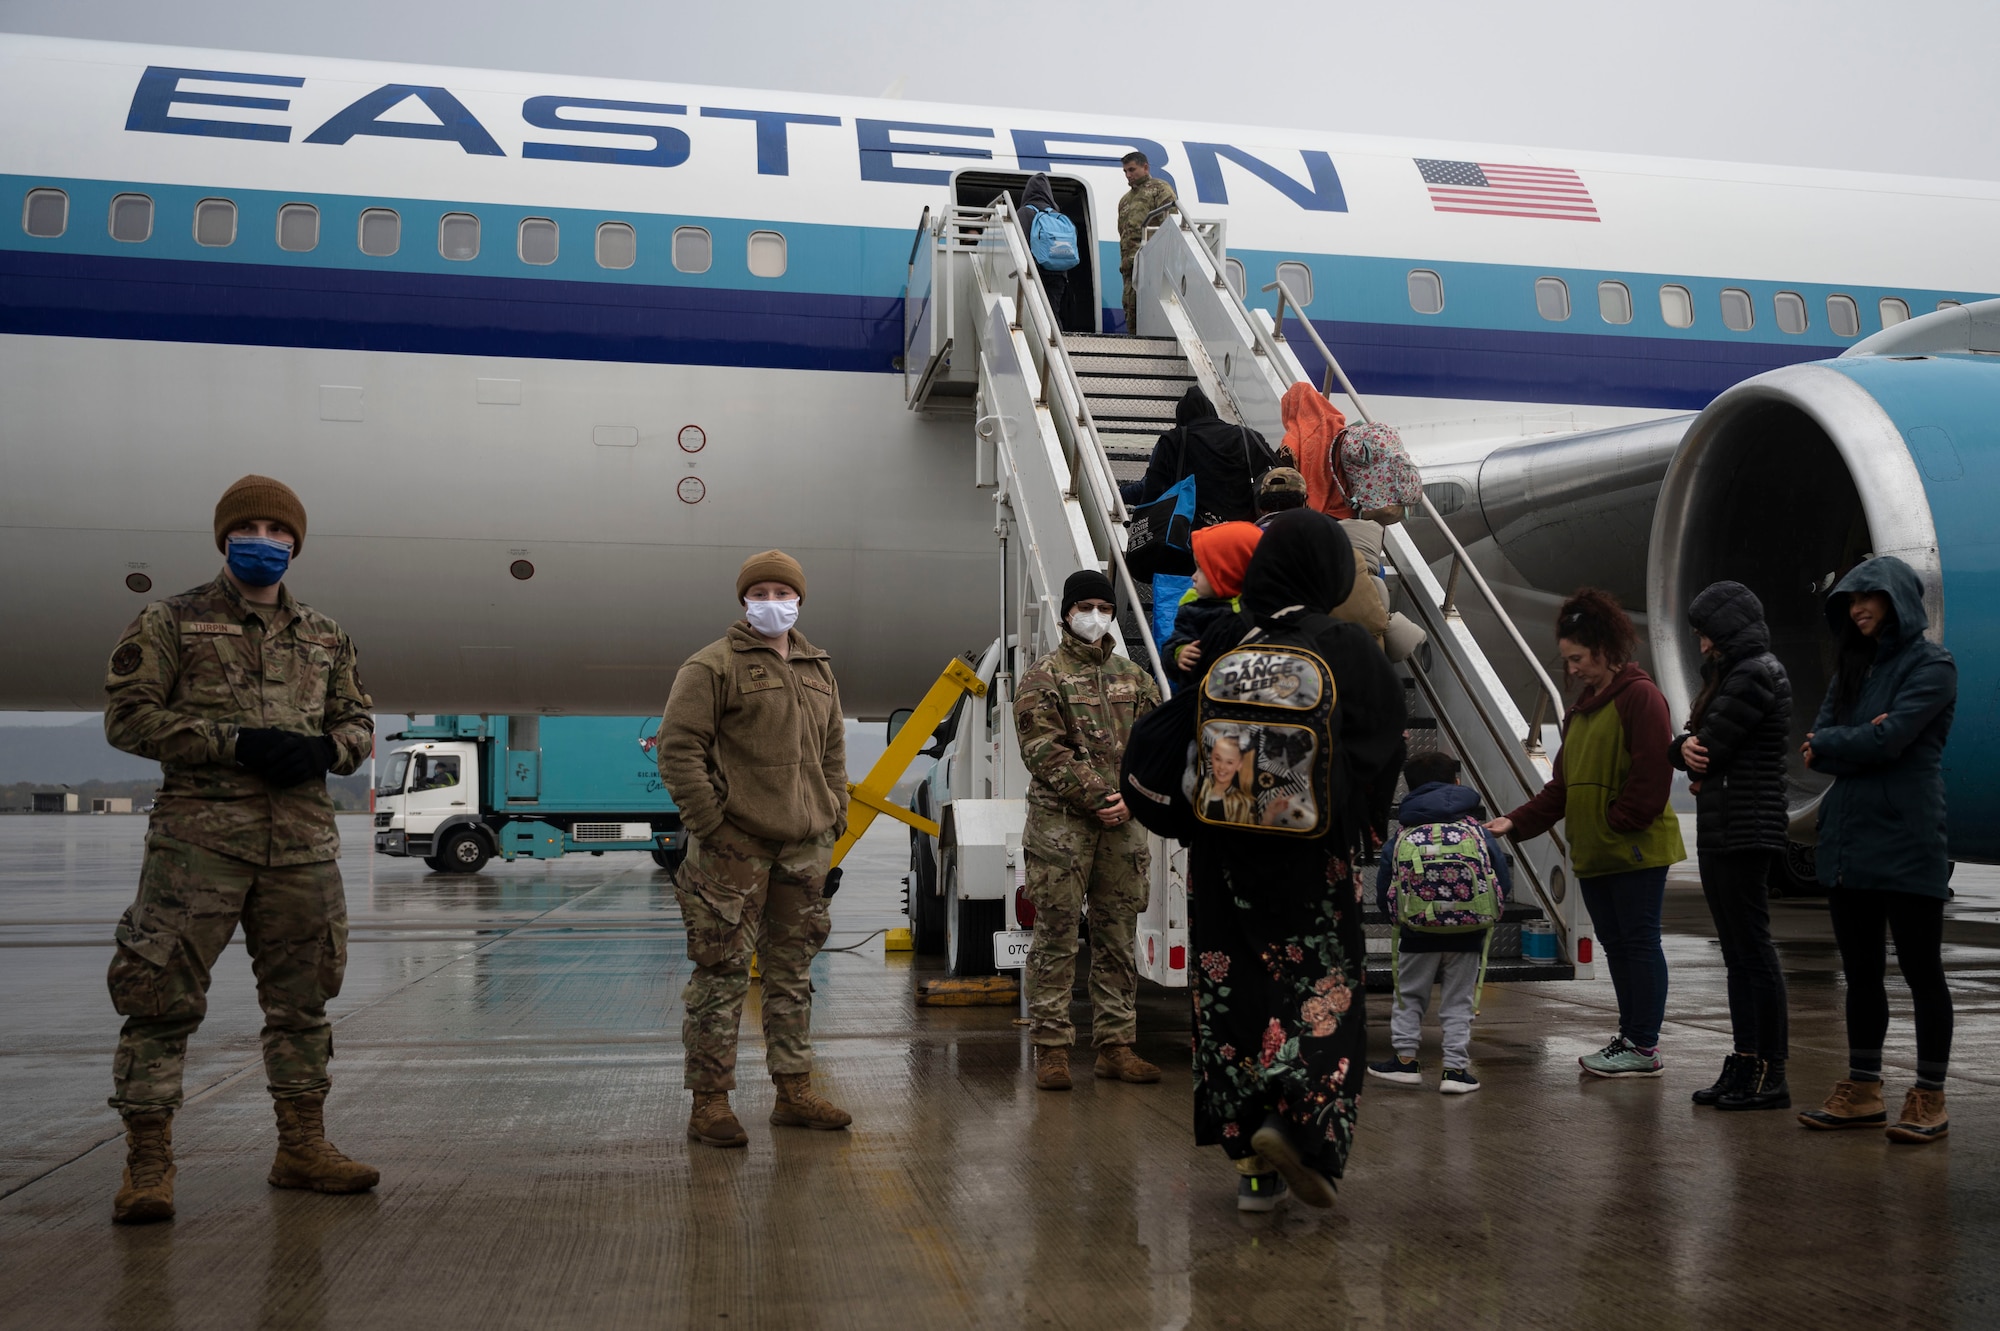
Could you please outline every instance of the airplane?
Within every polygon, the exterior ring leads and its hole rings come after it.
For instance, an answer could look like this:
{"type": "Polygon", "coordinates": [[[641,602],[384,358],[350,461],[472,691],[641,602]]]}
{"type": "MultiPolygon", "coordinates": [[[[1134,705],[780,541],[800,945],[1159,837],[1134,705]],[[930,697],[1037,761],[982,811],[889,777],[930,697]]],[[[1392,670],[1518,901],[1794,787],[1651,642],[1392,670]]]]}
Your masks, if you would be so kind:
{"type": "MultiPolygon", "coordinates": [[[[291,585],[348,627],[384,711],[656,711],[679,662],[729,621],[734,570],[749,552],[782,545],[809,570],[802,629],[838,661],[848,712],[879,717],[920,697],[948,651],[993,639],[998,572],[991,495],[975,488],[965,416],[906,407],[901,295],[921,217],[1036,170],[1054,173],[1082,204],[1084,322],[1121,332],[1116,214],[1122,154],[1142,150],[1191,215],[1222,222],[1230,284],[1270,310],[1265,284],[1285,278],[1381,418],[1401,425],[1441,510],[1523,597],[1606,579],[1639,605],[1664,558],[1648,546],[1655,494],[1693,413],[1771,373],[1807,375],[1853,346],[1924,314],[2000,295],[2000,184],[1267,128],[17,36],[0,36],[0,179],[13,206],[0,213],[0,558],[17,571],[0,601],[0,708],[94,708],[118,629],[149,599],[207,581],[218,564],[206,516],[222,487],[246,471],[279,475],[301,493],[312,524],[291,585]]],[[[1763,540],[1773,585],[1817,589],[1859,511],[1775,503],[1842,455],[1796,429],[1730,514],[1748,522],[1765,493],[1800,540],[1763,540]]],[[[1960,552],[1984,547],[1991,521],[1973,512],[1947,533],[1960,552]]],[[[1810,655],[1810,612],[1793,608],[1794,652],[1810,655]]],[[[1959,727],[1993,725],[1990,706],[1967,703],[1959,727]]]]}

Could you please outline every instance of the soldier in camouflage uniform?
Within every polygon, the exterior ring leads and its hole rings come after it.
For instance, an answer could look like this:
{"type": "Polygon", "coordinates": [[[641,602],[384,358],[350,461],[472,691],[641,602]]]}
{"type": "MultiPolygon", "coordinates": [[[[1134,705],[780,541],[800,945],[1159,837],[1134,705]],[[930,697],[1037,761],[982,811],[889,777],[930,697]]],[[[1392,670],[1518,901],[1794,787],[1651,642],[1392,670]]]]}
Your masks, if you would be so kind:
{"type": "Polygon", "coordinates": [[[1132,819],[1119,791],[1121,761],[1132,727],[1161,700],[1151,674],[1112,650],[1113,588],[1104,573],[1088,568],[1071,575],[1064,585],[1062,644],[1021,677],[1014,712],[1023,761],[1031,775],[1023,849],[1027,857],[1027,895],[1035,910],[1034,934],[1025,974],[1039,1088],[1069,1090],[1068,1052],[1076,1034],[1069,1016],[1081,917],[1088,901],[1092,954],[1089,976],[1097,1077],[1155,1083],[1160,1069],[1135,1055],[1137,969],[1134,948],[1137,915],[1148,904],[1150,863],[1145,830],[1132,819]]]}
{"type": "Polygon", "coordinates": [[[833,847],[848,825],[844,724],[830,658],[793,629],[806,584],[802,568],[789,555],[770,550],[745,561],[736,585],[746,613],[722,638],[686,660],[672,685],[655,749],[658,769],[692,836],[675,884],[694,971],[684,992],[685,1085],[694,1095],[688,1138],[716,1147],[742,1147],[748,1140],[727,1099],[735,1084],[738,1032],[753,952],[761,960],[767,1065],[778,1093],[771,1124],[830,1130],[848,1127],[852,1117],[811,1090],[811,964],[831,929],[825,889],[833,847]]]}
{"type": "Polygon", "coordinates": [[[1151,175],[1149,161],[1145,154],[1136,151],[1123,156],[1121,163],[1129,188],[1119,201],[1117,213],[1120,250],[1120,271],[1123,278],[1123,302],[1126,334],[1137,335],[1137,293],[1134,281],[1134,265],[1148,225],[1157,225],[1165,214],[1159,210],[1176,211],[1177,197],[1172,185],[1151,175]]]}
{"type": "Polygon", "coordinates": [[[125,632],[108,663],[105,728],[114,747],[161,762],[163,783],[151,820],[137,898],[120,921],[108,981],[114,1007],[125,1019],[115,1060],[113,1105],[127,1125],[128,1164],[113,1212],[121,1224],[170,1219],[173,1214],[172,1116],[181,1104],[185,1045],[205,1014],[212,967],[241,922],[265,1018],[262,1052],[280,1133],[271,1186],[354,1193],[376,1186],[378,1171],[347,1158],[324,1139],[323,1114],[332,1044],[325,1004],[340,992],[346,957],[347,922],[334,811],[323,777],[354,772],[373,752],[372,702],[357,676],[355,647],[336,622],[296,601],[280,580],[307,535],[305,513],[295,493],[274,479],[251,475],[227,489],[214,512],[214,536],[228,561],[215,582],[147,606],[125,632]]]}

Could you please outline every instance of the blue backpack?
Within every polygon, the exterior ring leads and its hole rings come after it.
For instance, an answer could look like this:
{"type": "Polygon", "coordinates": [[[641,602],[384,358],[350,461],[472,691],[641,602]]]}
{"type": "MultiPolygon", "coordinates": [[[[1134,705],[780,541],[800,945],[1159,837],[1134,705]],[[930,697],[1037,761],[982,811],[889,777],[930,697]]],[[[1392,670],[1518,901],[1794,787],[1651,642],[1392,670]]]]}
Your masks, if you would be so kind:
{"type": "Polygon", "coordinates": [[[1061,212],[1038,208],[1033,219],[1029,239],[1031,253],[1038,267],[1053,272],[1066,271],[1078,265],[1080,256],[1074,224],[1061,212]]]}

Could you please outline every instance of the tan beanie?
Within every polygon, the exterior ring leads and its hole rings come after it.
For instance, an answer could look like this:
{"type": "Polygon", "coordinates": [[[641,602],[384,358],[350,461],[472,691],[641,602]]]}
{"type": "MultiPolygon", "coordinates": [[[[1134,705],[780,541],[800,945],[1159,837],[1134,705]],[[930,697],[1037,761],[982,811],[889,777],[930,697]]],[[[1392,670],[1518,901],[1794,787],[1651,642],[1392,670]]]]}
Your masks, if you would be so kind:
{"type": "Polygon", "coordinates": [[[806,593],[805,575],[798,561],[781,551],[771,550],[751,556],[741,567],[736,582],[736,594],[739,601],[744,600],[748,589],[754,584],[765,581],[781,582],[793,588],[802,600],[806,593]]]}
{"type": "Polygon", "coordinates": [[[281,482],[269,477],[254,474],[244,476],[229,487],[218,502],[214,515],[214,532],[217,549],[226,553],[226,537],[232,529],[245,521],[260,519],[283,523],[294,534],[294,554],[302,552],[306,531],[306,514],[296,493],[281,482]]]}

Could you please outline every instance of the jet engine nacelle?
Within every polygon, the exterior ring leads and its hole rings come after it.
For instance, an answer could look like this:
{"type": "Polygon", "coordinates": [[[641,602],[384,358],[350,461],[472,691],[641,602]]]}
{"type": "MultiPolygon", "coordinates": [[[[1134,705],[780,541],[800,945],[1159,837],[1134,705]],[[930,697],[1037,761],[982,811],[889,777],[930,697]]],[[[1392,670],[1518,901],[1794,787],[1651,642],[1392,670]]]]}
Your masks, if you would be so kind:
{"type": "Polygon", "coordinates": [[[2000,729],[2000,513],[1992,499],[2000,493],[2000,300],[1922,317],[1869,338],[1836,360],[1787,367],[1752,378],[1724,392],[1690,424],[1662,484],[1650,539],[1648,597],[1655,669],[1678,722],[1700,686],[1700,654],[1684,614],[1691,598],[1710,582],[1729,578],[1753,588],[1766,606],[1775,651],[1790,672],[1794,695],[1791,795],[1794,839],[1813,841],[1813,815],[1829,779],[1806,770],[1796,753],[1827,691],[1836,657],[1823,602],[1838,577],[1870,555],[1896,555],[1923,578],[1931,637],[1954,651],[1959,671],[1958,709],[1945,760],[1951,854],[1961,860],[2000,860],[2000,767],[1992,757],[2000,729]]]}

